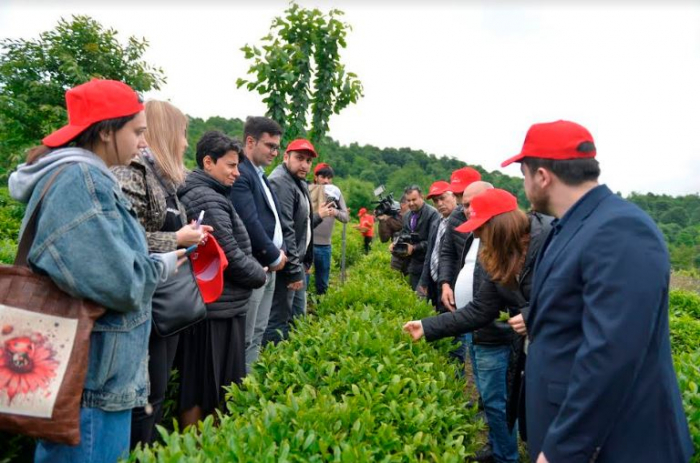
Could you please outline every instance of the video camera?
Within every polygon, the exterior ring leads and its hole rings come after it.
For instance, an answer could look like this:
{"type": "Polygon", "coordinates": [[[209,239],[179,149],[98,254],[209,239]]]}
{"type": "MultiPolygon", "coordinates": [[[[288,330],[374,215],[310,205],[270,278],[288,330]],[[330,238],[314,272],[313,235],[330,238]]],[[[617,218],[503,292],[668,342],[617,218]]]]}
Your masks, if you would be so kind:
{"type": "Polygon", "coordinates": [[[420,240],[419,234],[415,232],[410,233],[402,233],[399,235],[394,243],[392,254],[398,257],[406,257],[408,254],[408,244],[417,244],[420,240]]]}
{"type": "Polygon", "coordinates": [[[387,197],[382,197],[382,193],[386,190],[382,184],[373,191],[375,196],[379,197],[379,201],[374,201],[371,203],[377,205],[374,210],[374,216],[387,215],[393,217],[398,217],[400,213],[400,204],[393,199],[392,192],[385,196],[387,197]]]}

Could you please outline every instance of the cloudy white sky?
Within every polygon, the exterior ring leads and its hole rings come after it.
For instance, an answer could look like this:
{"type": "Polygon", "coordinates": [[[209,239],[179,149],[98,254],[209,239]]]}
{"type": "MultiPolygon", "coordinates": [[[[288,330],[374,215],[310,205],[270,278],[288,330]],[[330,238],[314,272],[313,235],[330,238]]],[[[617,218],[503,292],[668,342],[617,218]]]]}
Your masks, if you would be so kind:
{"type": "MultiPolygon", "coordinates": [[[[602,178],[613,190],[681,194],[700,193],[700,2],[675,0],[661,2],[593,1],[456,2],[443,0],[421,2],[300,0],[300,5],[322,9],[341,8],[353,29],[341,58],[349,70],[357,73],[364,84],[365,98],[331,119],[331,136],[345,145],[354,142],[382,147],[410,147],[438,155],[450,155],[493,171],[500,168],[500,162],[519,151],[527,129],[532,123],[566,118],[584,124],[594,135],[603,172],[602,178]]],[[[130,35],[147,38],[151,44],[145,59],[163,68],[169,80],[163,90],[145,96],[170,100],[188,114],[200,117],[218,116],[243,118],[266,111],[259,95],[235,87],[236,78],[244,76],[249,66],[239,49],[247,43],[256,44],[268,32],[272,17],[282,14],[288,3],[282,0],[203,1],[80,1],[0,0],[0,37],[31,38],[54,27],[59,18],[84,13],[117,30],[124,41],[130,35]]],[[[502,172],[519,176],[518,167],[511,166],[502,172]]]]}

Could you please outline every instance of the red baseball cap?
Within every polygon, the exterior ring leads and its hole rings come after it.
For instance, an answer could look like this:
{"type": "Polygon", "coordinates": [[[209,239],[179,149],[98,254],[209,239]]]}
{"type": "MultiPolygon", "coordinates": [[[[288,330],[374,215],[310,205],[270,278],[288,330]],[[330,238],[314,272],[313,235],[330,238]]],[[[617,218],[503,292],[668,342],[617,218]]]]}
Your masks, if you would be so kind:
{"type": "MultiPolygon", "coordinates": [[[[330,165],[326,163],[320,162],[322,163],[318,163],[316,167],[314,169],[314,175],[318,175],[318,171],[325,168],[330,168],[330,165]]],[[[289,152],[289,149],[288,150],[289,152]]]]}
{"type": "Polygon", "coordinates": [[[72,140],[93,124],[100,121],[132,115],[144,110],[144,106],[136,92],[122,81],[94,79],[68,90],[65,95],[69,122],[67,125],[45,137],[41,142],[48,147],[56,147],[64,145],[72,140]]]}
{"type": "Polygon", "coordinates": [[[285,154],[294,151],[306,151],[311,153],[314,158],[318,156],[311,142],[305,139],[296,139],[289,143],[285,152],[285,154]]]}
{"type": "Polygon", "coordinates": [[[364,208],[360,208],[358,212],[358,217],[360,217],[367,213],[367,209],[363,207],[364,208]]]}
{"type": "Polygon", "coordinates": [[[505,167],[514,162],[518,162],[527,157],[561,160],[592,158],[596,156],[596,151],[593,137],[585,127],[570,121],[559,120],[554,122],[533,124],[528,131],[521,152],[502,163],[500,167],[505,167]]]}
{"type": "Polygon", "coordinates": [[[207,239],[205,244],[198,247],[196,251],[190,255],[190,258],[198,286],[203,297],[204,303],[211,303],[217,300],[221,295],[223,291],[223,272],[229,264],[224,252],[212,234],[210,234],[207,239]]]}
{"type": "Polygon", "coordinates": [[[463,167],[453,172],[450,179],[451,185],[451,191],[456,194],[462,194],[468,185],[469,186],[473,182],[481,180],[481,174],[476,170],[470,167],[463,167]]]}
{"type": "Polygon", "coordinates": [[[471,201],[469,219],[461,225],[455,228],[456,231],[464,233],[474,231],[483,225],[489,220],[497,215],[518,209],[517,198],[510,193],[501,189],[489,189],[475,196],[471,201]]]}
{"type": "Polygon", "coordinates": [[[442,181],[436,181],[430,186],[427,197],[429,199],[433,197],[439,196],[445,193],[445,192],[452,191],[451,186],[448,182],[442,181]]]}

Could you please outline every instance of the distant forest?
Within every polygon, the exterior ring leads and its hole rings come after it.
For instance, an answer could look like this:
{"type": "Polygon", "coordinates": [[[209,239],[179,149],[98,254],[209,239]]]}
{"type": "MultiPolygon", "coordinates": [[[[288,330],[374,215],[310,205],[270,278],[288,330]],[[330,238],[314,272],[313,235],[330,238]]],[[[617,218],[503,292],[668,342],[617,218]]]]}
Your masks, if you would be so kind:
{"type": "MultiPolygon", "coordinates": [[[[376,200],[372,191],[381,184],[398,199],[405,187],[411,184],[418,184],[425,191],[434,180],[449,180],[452,170],[468,165],[464,162],[447,156],[440,157],[410,148],[388,148],[382,149],[369,145],[352,144],[345,146],[327,137],[323,143],[316,147],[320,156],[319,161],[328,162],[336,173],[335,183],[341,188],[350,208],[355,211],[362,207],[371,207],[371,201],[376,200]]],[[[700,198],[698,194],[675,197],[650,193],[645,194],[633,193],[626,198],[633,202],[650,214],[666,237],[674,269],[700,269],[700,198]]],[[[186,156],[188,166],[193,167],[196,143],[203,133],[209,130],[220,130],[241,140],[243,131],[243,121],[239,119],[225,119],[218,116],[207,119],[191,118],[188,134],[189,146],[186,156]]],[[[521,178],[505,175],[498,171],[488,172],[478,165],[471,166],[481,172],[483,179],[516,195],[522,208],[528,209],[529,205],[524,192],[521,178]]]]}

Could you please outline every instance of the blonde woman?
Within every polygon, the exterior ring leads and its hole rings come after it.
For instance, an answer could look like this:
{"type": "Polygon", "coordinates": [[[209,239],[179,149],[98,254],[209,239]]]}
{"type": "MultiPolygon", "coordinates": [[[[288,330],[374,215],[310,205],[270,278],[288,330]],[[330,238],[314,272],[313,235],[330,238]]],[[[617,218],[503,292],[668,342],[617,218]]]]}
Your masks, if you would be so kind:
{"type": "MultiPolygon", "coordinates": [[[[119,166],[112,169],[145,231],[150,252],[166,252],[200,243],[212,227],[204,226],[197,229],[192,225],[186,225],[186,216],[176,194],[177,189],[184,181],[185,171],[183,161],[188,144],[186,136],[188,122],[186,117],[178,108],[167,102],[153,100],[146,103],[145,110],[148,127],[145,137],[148,147],[141,150],[139,155],[134,157],[128,166],[119,166]]],[[[169,376],[174,360],[178,344],[179,334],[162,337],[152,329],[149,342],[149,363],[150,391],[148,405],[134,409],[132,414],[131,441],[132,449],[138,442],[149,443],[156,438],[155,426],[162,419],[162,407],[169,376]]]]}

